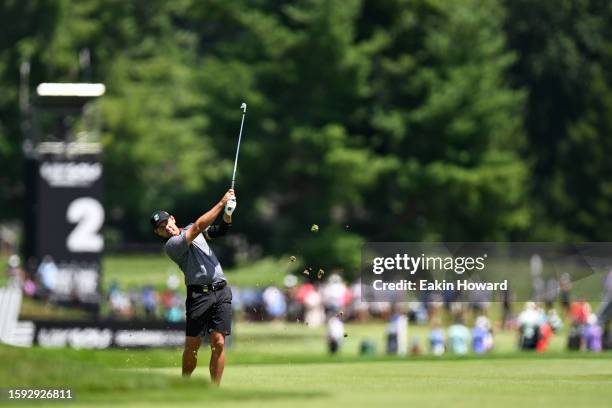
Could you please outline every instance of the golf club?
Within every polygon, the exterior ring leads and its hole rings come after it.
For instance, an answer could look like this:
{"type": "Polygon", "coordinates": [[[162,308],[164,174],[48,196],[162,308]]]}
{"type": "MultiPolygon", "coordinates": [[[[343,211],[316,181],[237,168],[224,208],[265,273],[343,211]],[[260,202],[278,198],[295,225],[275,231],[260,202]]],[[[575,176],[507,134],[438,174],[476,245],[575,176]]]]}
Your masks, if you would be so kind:
{"type": "Polygon", "coordinates": [[[244,101],[241,105],[240,109],[243,111],[241,123],[239,134],[239,137],[237,146],[234,166],[233,171],[231,186],[231,189],[234,189],[237,166],[237,165],[239,153],[241,141],[242,131],[247,108],[247,105],[244,101]]]}
{"type": "MultiPolygon", "coordinates": [[[[232,177],[231,189],[234,189],[236,175],[237,165],[239,153],[244,122],[245,117],[246,113],[247,105],[244,101],[239,108],[243,111],[242,117],[239,134],[239,137],[237,146],[235,159],[232,177]]],[[[234,210],[236,206],[236,200],[232,198],[227,204],[228,214],[231,214],[234,210]]]]}

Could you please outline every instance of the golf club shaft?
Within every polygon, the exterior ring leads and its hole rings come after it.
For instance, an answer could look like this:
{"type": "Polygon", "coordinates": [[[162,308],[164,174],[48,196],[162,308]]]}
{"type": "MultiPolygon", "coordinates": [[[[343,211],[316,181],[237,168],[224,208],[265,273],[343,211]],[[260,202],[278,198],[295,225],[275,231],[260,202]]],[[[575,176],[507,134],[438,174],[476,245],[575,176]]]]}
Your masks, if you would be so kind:
{"type": "Polygon", "coordinates": [[[239,137],[237,147],[234,166],[233,171],[231,186],[231,189],[234,189],[235,181],[237,166],[238,159],[240,147],[244,121],[246,113],[246,103],[241,104],[241,109],[243,109],[243,111],[240,129],[239,133],[239,137]]]}

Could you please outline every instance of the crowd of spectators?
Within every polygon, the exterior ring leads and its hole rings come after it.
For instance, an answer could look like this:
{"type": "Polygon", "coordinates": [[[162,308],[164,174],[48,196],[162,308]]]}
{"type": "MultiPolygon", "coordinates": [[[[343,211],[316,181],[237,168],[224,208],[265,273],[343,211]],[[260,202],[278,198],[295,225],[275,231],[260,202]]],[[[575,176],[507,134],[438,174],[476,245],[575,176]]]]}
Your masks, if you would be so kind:
{"type": "Polygon", "coordinates": [[[132,319],[137,318],[153,320],[162,319],[171,322],[178,322],[184,320],[184,294],[179,290],[182,284],[180,278],[176,272],[170,272],[164,289],[159,290],[149,285],[142,287],[131,287],[124,291],[116,281],[111,282],[106,298],[108,307],[107,313],[109,318],[120,319],[132,319]]]}
{"type": "MultiPolygon", "coordinates": [[[[567,347],[571,350],[599,351],[605,346],[606,326],[591,309],[590,304],[583,300],[571,301],[571,284],[563,275],[559,281],[542,280],[538,274],[533,275],[534,296],[539,302],[525,302],[523,310],[516,314],[512,310],[513,302],[508,293],[503,293],[496,304],[501,306],[500,321],[493,324],[490,319],[492,303],[488,293],[473,293],[464,301],[457,301],[456,294],[447,292],[424,292],[418,301],[398,304],[384,301],[362,303],[360,282],[348,284],[335,272],[326,278],[301,281],[294,275],[287,275],[282,286],[240,288],[232,287],[234,311],[239,318],[251,321],[285,321],[302,323],[312,328],[327,326],[329,350],[335,354],[343,344],[344,321],[366,321],[373,318],[389,321],[387,352],[409,349],[416,354],[424,352],[418,339],[413,337],[410,346],[401,328],[403,320],[412,324],[429,326],[430,330],[427,349],[432,355],[478,353],[485,353],[494,349],[496,330],[517,330],[519,349],[543,352],[547,349],[552,338],[562,330],[565,321],[568,327],[567,347]]],[[[103,302],[101,317],[115,319],[161,319],[172,322],[184,321],[184,289],[180,275],[174,270],[169,272],[165,286],[160,289],[149,285],[122,288],[116,281],[110,283],[103,302]]],[[[29,265],[23,270],[18,255],[9,257],[7,272],[9,285],[19,285],[26,296],[49,301],[56,284],[57,268],[52,258],[47,256],[37,265],[29,265]]],[[[604,279],[604,305],[612,302],[612,270],[604,279]]],[[[536,257],[534,270],[538,270],[536,257]]]]}
{"type": "Polygon", "coordinates": [[[39,264],[35,259],[29,259],[24,268],[18,255],[14,254],[8,258],[7,275],[7,282],[8,286],[22,288],[24,295],[33,298],[48,300],[51,298],[57,282],[58,268],[51,256],[45,256],[39,264]]]}

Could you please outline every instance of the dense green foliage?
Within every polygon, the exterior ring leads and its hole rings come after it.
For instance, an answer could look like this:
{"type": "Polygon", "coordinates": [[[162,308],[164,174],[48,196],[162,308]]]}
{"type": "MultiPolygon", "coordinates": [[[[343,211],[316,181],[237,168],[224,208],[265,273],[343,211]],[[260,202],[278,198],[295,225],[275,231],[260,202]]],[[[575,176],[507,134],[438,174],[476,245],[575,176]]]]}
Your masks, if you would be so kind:
{"type": "Polygon", "coordinates": [[[609,159],[612,149],[612,3],[604,0],[569,0],[536,2],[507,0],[508,15],[507,34],[510,45],[520,56],[512,72],[514,84],[530,91],[525,108],[524,127],[531,141],[525,155],[534,164],[530,193],[533,198],[539,223],[537,237],[549,238],[552,230],[555,235],[551,238],[579,238],[600,241],[610,241],[612,224],[612,163],[609,159]]]}
{"type": "Polygon", "coordinates": [[[107,235],[114,242],[151,239],[146,218],[154,208],[168,208],[184,223],[208,208],[229,185],[243,99],[249,104],[236,188],[239,200],[235,230],[245,238],[236,244],[258,245],[264,254],[301,254],[307,265],[353,269],[358,265],[360,244],[366,240],[551,240],[566,239],[605,240],[612,232],[612,188],[610,183],[612,144],[612,7],[604,0],[524,1],[365,0],[237,1],[137,1],[101,0],[8,2],[0,4],[0,214],[3,219],[22,216],[22,119],[19,114],[19,66],[31,62],[30,87],[42,81],[101,81],[107,85],[107,94],[100,102],[104,123],[107,235]],[[80,70],[78,55],[84,48],[91,52],[92,67],[80,70]],[[322,227],[318,233],[309,232],[313,222],[322,227]]]}

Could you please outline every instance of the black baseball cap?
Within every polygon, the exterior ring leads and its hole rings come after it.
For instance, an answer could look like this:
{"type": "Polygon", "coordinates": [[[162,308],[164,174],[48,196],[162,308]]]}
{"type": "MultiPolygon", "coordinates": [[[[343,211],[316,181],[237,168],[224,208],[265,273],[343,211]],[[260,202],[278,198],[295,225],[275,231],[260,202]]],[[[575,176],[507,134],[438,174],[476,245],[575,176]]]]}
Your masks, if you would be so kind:
{"type": "Polygon", "coordinates": [[[156,210],[151,216],[150,221],[153,228],[154,229],[156,229],[160,222],[161,222],[170,218],[170,214],[167,212],[163,210],[156,210]]]}

